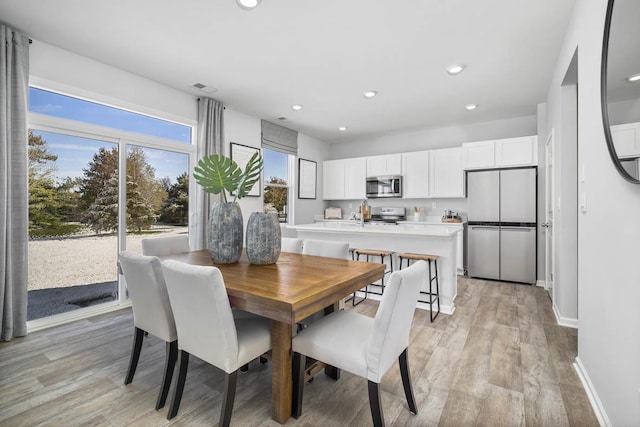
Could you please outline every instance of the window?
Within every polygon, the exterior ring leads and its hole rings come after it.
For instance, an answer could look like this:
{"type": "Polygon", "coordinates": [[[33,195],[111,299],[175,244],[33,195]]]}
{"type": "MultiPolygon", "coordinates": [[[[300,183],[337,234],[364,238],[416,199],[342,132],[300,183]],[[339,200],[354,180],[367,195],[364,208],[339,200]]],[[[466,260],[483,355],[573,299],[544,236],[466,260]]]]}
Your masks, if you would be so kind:
{"type": "Polygon", "coordinates": [[[28,319],[32,320],[85,307],[106,303],[117,305],[127,300],[124,284],[120,283],[116,264],[118,252],[124,249],[141,253],[141,240],[146,237],[188,233],[189,208],[191,200],[189,172],[193,166],[195,147],[192,143],[192,127],[32,87],[30,91],[29,140],[29,294],[28,319]]]}
{"type": "Polygon", "coordinates": [[[276,151],[263,148],[264,158],[264,169],[263,173],[264,181],[264,212],[270,212],[277,213],[280,222],[285,223],[289,222],[288,217],[291,211],[291,194],[293,194],[291,187],[293,167],[294,156],[276,151]]]}

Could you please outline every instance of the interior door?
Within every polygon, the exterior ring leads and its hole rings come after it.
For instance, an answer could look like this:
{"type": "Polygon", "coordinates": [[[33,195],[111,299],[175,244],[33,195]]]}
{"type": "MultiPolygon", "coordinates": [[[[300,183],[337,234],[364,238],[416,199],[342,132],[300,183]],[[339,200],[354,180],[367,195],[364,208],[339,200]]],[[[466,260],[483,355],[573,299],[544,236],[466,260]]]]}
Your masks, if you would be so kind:
{"type": "Polygon", "coordinates": [[[553,202],[555,198],[554,168],[554,135],[553,129],[545,145],[545,221],[542,225],[545,230],[545,287],[553,300],[554,263],[554,246],[555,248],[553,225],[553,202]]]}

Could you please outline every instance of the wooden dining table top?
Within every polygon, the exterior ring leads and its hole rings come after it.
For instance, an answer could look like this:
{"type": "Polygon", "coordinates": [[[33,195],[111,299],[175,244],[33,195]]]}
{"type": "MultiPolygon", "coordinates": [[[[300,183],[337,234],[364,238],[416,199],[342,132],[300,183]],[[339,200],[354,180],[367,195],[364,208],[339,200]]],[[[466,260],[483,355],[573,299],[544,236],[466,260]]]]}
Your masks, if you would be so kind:
{"type": "Polygon", "coordinates": [[[165,256],[160,259],[171,259],[195,265],[212,266],[219,268],[222,274],[230,301],[232,306],[282,322],[293,324],[362,288],[364,283],[371,283],[381,278],[385,267],[379,264],[282,252],[277,262],[269,265],[251,265],[244,252],[239,262],[231,264],[214,264],[207,250],[201,250],[165,256]]]}

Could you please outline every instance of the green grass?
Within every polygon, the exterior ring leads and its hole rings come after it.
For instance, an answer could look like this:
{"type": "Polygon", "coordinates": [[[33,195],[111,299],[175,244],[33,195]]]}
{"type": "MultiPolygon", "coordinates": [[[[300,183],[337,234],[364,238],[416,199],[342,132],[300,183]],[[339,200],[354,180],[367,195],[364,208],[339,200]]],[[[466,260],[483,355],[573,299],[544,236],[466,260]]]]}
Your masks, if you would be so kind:
{"type": "Polygon", "coordinates": [[[62,223],[55,226],[50,226],[45,228],[29,229],[29,237],[32,238],[47,237],[60,236],[64,236],[76,234],[86,229],[82,224],[70,223],[62,223]]]}

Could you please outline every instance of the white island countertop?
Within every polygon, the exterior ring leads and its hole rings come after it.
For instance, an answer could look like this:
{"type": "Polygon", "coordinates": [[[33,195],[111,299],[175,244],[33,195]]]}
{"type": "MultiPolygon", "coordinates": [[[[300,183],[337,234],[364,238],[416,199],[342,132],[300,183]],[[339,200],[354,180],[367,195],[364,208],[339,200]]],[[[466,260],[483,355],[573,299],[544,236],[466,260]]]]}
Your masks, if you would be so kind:
{"type": "Polygon", "coordinates": [[[458,226],[452,226],[413,224],[406,223],[394,225],[389,225],[370,223],[366,223],[362,226],[355,221],[351,222],[335,221],[337,222],[321,222],[310,224],[296,225],[287,227],[295,230],[304,231],[339,233],[398,236],[430,237],[433,238],[451,238],[456,236],[462,229],[458,226]]]}

